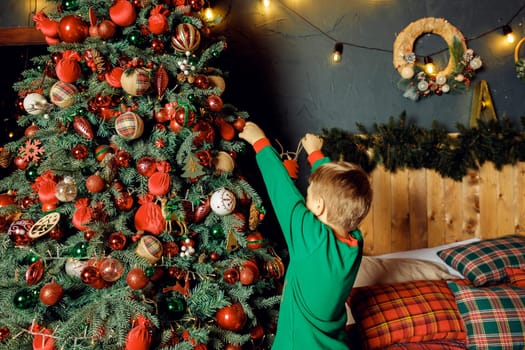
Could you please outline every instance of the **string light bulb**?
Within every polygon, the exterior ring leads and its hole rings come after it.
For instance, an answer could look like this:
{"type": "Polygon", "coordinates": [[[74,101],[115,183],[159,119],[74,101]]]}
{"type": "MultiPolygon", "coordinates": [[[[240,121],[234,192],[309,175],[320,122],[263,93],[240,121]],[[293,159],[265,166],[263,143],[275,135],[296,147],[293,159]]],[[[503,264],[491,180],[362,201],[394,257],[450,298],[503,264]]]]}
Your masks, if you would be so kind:
{"type": "Polygon", "coordinates": [[[341,62],[342,58],[343,48],[343,44],[341,43],[336,43],[333,50],[331,58],[333,63],[337,63],[341,62]]]}
{"type": "Polygon", "coordinates": [[[502,28],[503,34],[505,37],[508,43],[512,44],[516,40],[511,27],[509,26],[511,25],[504,25],[502,28]]]}
{"type": "Polygon", "coordinates": [[[433,74],[435,71],[435,67],[432,58],[429,56],[425,56],[424,59],[424,68],[428,75],[429,74],[433,74]]]}
{"type": "Polygon", "coordinates": [[[267,8],[270,6],[270,0],[262,0],[263,5],[266,9],[267,8]]]}
{"type": "Polygon", "coordinates": [[[207,21],[212,21],[214,19],[215,15],[211,7],[207,7],[204,12],[204,16],[207,21]]]}

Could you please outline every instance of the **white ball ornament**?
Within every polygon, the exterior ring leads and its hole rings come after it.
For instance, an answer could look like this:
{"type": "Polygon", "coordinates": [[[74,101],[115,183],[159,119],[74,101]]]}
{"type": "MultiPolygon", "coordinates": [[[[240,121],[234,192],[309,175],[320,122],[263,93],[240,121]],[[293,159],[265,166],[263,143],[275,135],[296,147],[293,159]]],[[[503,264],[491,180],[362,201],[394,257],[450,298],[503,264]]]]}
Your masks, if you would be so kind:
{"type": "Polygon", "coordinates": [[[44,113],[51,105],[46,99],[45,97],[38,93],[30,93],[23,99],[23,106],[26,112],[32,115],[38,115],[44,113]]]}
{"type": "Polygon", "coordinates": [[[403,67],[400,73],[401,77],[404,79],[411,79],[414,75],[415,74],[414,70],[412,66],[407,66],[403,67]]]}
{"type": "Polygon", "coordinates": [[[233,192],[225,188],[221,188],[212,193],[210,200],[210,206],[212,211],[217,214],[222,216],[230,214],[234,211],[236,204],[236,198],[233,192]]]}
{"type": "Polygon", "coordinates": [[[80,278],[81,272],[86,265],[87,267],[87,261],[83,261],[73,258],[68,258],[65,264],[65,268],[66,274],[73,277],[80,278]]]}

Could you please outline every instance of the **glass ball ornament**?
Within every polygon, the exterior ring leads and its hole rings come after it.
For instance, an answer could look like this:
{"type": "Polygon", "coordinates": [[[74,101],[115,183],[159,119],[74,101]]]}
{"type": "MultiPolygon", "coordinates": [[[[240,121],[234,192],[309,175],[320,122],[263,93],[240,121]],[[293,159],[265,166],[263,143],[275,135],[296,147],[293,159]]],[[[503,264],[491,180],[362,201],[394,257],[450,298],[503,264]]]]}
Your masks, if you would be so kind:
{"type": "Polygon", "coordinates": [[[95,283],[101,279],[101,276],[99,270],[94,266],[85,266],[82,270],[80,274],[80,279],[86,284],[91,284],[95,283]]]}
{"type": "Polygon", "coordinates": [[[110,249],[115,250],[121,250],[125,247],[126,243],[127,240],[125,235],[121,232],[114,232],[110,234],[108,238],[107,243],[110,249]]]}
{"type": "Polygon", "coordinates": [[[22,263],[25,264],[32,264],[40,260],[40,256],[34,253],[29,253],[28,255],[23,258],[22,263]]]}
{"type": "Polygon", "coordinates": [[[61,202],[68,202],[72,201],[77,197],[78,189],[75,182],[73,178],[67,175],[63,180],[59,181],[56,186],[55,195],[61,202]]]}
{"type": "Polygon", "coordinates": [[[179,297],[171,297],[173,298],[168,298],[166,301],[166,308],[170,314],[171,313],[178,314],[183,313],[186,307],[186,304],[184,299],[179,297]]]}
{"type": "Polygon", "coordinates": [[[146,44],[147,40],[147,39],[140,31],[134,30],[129,33],[126,38],[127,42],[132,45],[138,47],[142,47],[146,44]]]}
{"type": "Polygon", "coordinates": [[[114,258],[110,257],[106,257],[101,260],[98,266],[100,274],[100,277],[104,280],[108,282],[114,282],[121,278],[124,270],[122,263],[118,260],[114,258]]]}
{"type": "Polygon", "coordinates": [[[30,219],[20,219],[11,223],[11,224],[8,230],[8,236],[13,243],[17,246],[26,246],[31,244],[33,240],[29,235],[30,230],[34,224],[34,221],[30,219]]]}
{"type": "Polygon", "coordinates": [[[64,0],[61,4],[61,9],[64,11],[74,11],[78,9],[79,7],[79,5],[78,0],[64,0]]]}
{"type": "Polygon", "coordinates": [[[36,166],[32,165],[33,166],[29,166],[26,171],[25,174],[26,179],[31,182],[34,182],[38,176],[38,169],[36,166]]]}
{"type": "Polygon", "coordinates": [[[35,298],[35,294],[29,289],[25,288],[15,293],[13,297],[13,305],[17,308],[22,310],[31,308],[35,306],[37,301],[37,298],[35,298]]]}
{"type": "Polygon", "coordinates": [[[83,242],[80,242],[69,248],[69,254],[73,257],[78,258],[82,258],[87,256],[87,247],[88,247],[87,243],[83,242]]]}
{"type": "Polygon", "coordinates": [[[224,239],[225,235],[224,236],[224,231],[221,225],[213,225],[210,230],[210,235],[212,238],[217,240],[224,239]]]}

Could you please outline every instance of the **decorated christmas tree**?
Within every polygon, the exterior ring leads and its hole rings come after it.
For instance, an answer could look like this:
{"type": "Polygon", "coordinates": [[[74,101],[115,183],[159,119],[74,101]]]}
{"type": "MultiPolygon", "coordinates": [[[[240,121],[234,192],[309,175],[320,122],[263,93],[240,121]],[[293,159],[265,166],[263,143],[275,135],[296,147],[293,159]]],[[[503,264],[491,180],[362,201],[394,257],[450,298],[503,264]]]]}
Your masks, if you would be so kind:
{"type": "Polygon", "coordinates": [[[249,115],[223,100],[226,85],[223,71],[216,66],[227,43],[214,35],[213,26],[203,17],[204,0],[65,0],[56,3],[57,11],[34,13],[35,26],[46,36],[47,54],[36,57],[13,86],[19,97],[18,125],[25,130],[23,137],[1,145],[0,165],[10,171],[0,182],[0,349],[267,349],[271,345],[279,302],[283,263],[260,229],[265,212],[262,200],[236,163],[236,156],[248,148],[237,136],[249,115]]]}

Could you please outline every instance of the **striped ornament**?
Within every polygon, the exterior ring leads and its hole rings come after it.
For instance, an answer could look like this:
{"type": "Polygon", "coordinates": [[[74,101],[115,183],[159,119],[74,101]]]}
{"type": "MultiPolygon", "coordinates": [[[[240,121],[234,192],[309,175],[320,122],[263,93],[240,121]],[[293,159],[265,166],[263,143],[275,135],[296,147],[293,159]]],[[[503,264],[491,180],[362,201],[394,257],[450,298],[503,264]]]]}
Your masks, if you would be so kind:
{"type": "Polygon", "coordinates": [[[187,52],[191,52],[197,49],[200,43],[200,32],[196,27],[191,24],[187,23],[178,24],[171,39],[172,47],[177,51],[185,53],[187,52]]]}

